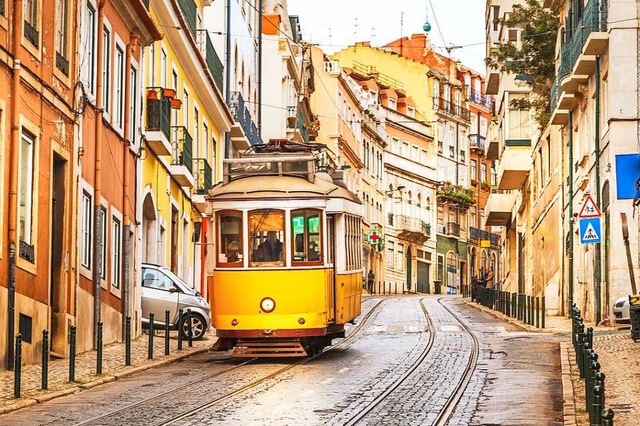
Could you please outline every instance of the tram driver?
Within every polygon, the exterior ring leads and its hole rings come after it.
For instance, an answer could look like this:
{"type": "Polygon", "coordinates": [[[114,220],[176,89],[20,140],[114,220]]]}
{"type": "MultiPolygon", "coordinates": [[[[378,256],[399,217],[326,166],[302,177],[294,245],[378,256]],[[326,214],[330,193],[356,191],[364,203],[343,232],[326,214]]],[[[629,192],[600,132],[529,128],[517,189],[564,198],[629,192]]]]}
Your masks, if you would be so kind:
{"type": "Polygon", "coordinates": [[[282,260],[283,244],[282,242],[278,240],[276,231],[267,231],[267,239],[260,244],[255,252],[255,261],[262,262],[276,262],[282,260]]]}

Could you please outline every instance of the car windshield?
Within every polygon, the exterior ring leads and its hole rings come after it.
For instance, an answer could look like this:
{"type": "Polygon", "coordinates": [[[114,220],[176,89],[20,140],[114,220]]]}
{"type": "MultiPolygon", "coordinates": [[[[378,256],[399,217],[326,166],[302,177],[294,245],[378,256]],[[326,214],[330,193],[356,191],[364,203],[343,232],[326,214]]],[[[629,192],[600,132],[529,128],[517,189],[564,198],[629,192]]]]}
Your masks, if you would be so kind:
{"type": "Polygon", "coordinates": [[[160,269],[167,275],[179,286],[181,291],[186,294],[195,295],[199,294],[193,289],[179,277],[173,273],[170,269],[164,267],[160,269]]]}

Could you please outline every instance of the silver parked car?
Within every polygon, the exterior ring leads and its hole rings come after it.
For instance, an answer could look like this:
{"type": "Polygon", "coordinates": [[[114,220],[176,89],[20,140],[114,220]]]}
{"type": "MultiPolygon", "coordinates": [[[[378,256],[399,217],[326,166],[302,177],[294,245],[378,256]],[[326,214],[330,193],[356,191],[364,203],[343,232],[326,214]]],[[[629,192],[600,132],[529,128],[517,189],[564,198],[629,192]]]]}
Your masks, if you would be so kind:
{"type": "Polygon", "coordinates": [[[184,338],[188,338],[189,323],[192,327],[192,339],[201,339],[209,328],[211,321],[209,304],[200,294],[189,286],[169,269],[165,267],[151,264],[142,263],[142,324],[144,329],[149,329],[149,314],[154,312],[154,329],[163,329],[165,322],[165,311],[170,311],[170,327],[173,331],[178,329],[179,315],[179,309],[183,308],[183,326],[181,331],[184,338]]]}
{"type": "Polygon", "coordinates": [[[616,322],[630,322],[629,301],[629,295],[626,295],[615,300],[613,308],[613,312],[615,317],[616,322]]]}

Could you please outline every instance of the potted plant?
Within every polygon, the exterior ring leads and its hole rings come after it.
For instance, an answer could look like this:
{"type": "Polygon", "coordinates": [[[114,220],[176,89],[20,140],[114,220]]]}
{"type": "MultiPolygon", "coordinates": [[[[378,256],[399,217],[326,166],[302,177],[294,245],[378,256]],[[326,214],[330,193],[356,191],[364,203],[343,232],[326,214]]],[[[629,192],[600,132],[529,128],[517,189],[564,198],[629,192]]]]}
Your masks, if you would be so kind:
{"type": "Polygon", "coordinates": [[[287,127],[290,128],[295,128],[297,120],[297,117],[293,116],[289,116],[291,117],[287,117],[287,127]]]}

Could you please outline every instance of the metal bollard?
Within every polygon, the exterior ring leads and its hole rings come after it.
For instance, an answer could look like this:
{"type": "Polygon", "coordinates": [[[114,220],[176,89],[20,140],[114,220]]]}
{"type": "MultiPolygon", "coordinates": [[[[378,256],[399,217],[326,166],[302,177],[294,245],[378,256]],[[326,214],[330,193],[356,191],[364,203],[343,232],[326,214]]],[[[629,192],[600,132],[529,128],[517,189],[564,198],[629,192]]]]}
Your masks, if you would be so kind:
{"type": "Polygon", "coordinates": [[[130,367],[131,363],[131,317],[127,315],[125,325],[125,365],[130,367]]]}
{"type": "Polygon", "coordinates": [[[536,328],[540,328],[540,301],[539,297],[536,297],[535,300],[535,306],[536,316],[535,314],[536,320],[536,328]]]}
{"type": "Polygon", "coordinates": [[[545,327],[546,309],[545,296],[542,296],[541,301],[541,323],[543,330],[545,327]]]}
{"type": "Polygon", "coordinates": [[[153,347],[154,325],[154,314],[152,311],[149,315],[149,328],[148,349],[148,359],[153,359],[153,347]]]}
{"type": "Polygon", "coordinates": [[[183,309],[181,308],[179,309],[178,328],[178,350],[182,350],[183,342],[182,344],[183,318],[183,309]]]}
{"type": "Polygon", "coordinates": [[[613,426],[614,411],[612,409],[608,408],[604,408],[602,412],[602,425],[605,426],[613,426]]]}
{"type": "Polygon", "coordinates": [[[70,345],[69,368],[69,382],[75,382],[75,370],[76,348],[76,326],[70,326],[70,345]]]}
{"type": "Polygon", "coordinates": [[[49,350],[49,333],[47,330],[43,330],[43,338],[42,361],[42,367],[41,390],[48,390],[48,372],[49,350]]]}
{"type": "Polygon", "coordinates": [[[170,353],[170,332],[169,327],[170,315],[170,311],[166,309],[165,314],[165,356],[168,356],[170,353]]]}
{"type": "Polygon", "coordinates": [[[187,309],[188,321],[189,319],[188,328],[188,345],[189,347],[193,347],[193,340],[192,321],[192,315],[190,315],[191,309],[187,309]]]}
{"type": "Polygon", "coordinates": [[[593,398],[592,407],[590,411],[590,424],[593,426],[602,426],[602,412],[603,406],[602,402],[603,396],[602,388],[596,385],[593,389],[593,398]]]}
{"type": "Polygon", "coordinates": [[[22,341],[22,336],[19,332],[16,337],[15,344],[14,369],[14,398],[20,398],[21,392],[21,363],[22,341]]]}
{"type": "MultiPolygon", "coordinates": [[[[599,387],[601,391],[600,404],[600,412],[604,408],[605,402],[605,389],[604,384],[605,374],[599,371],[595,374],[594,383],[594,394],[595,396],[595,387],[599,387]]],[[[592,417],[592,421],[597,424],[601,425],[601,421],[602,413],[597,414],[592,417]]],[[[594,404],[593,403],[594,411],[595,414],[595,405],[596,401],[594,396],[594,404]]]]}
{"type": "Polygon", "coordinates": [[[102,374],[102,366],[103,344],[103,323],[100,321],[98,324],[97,348],[97,353],[96,372],[97,376],[102,374]]]}

